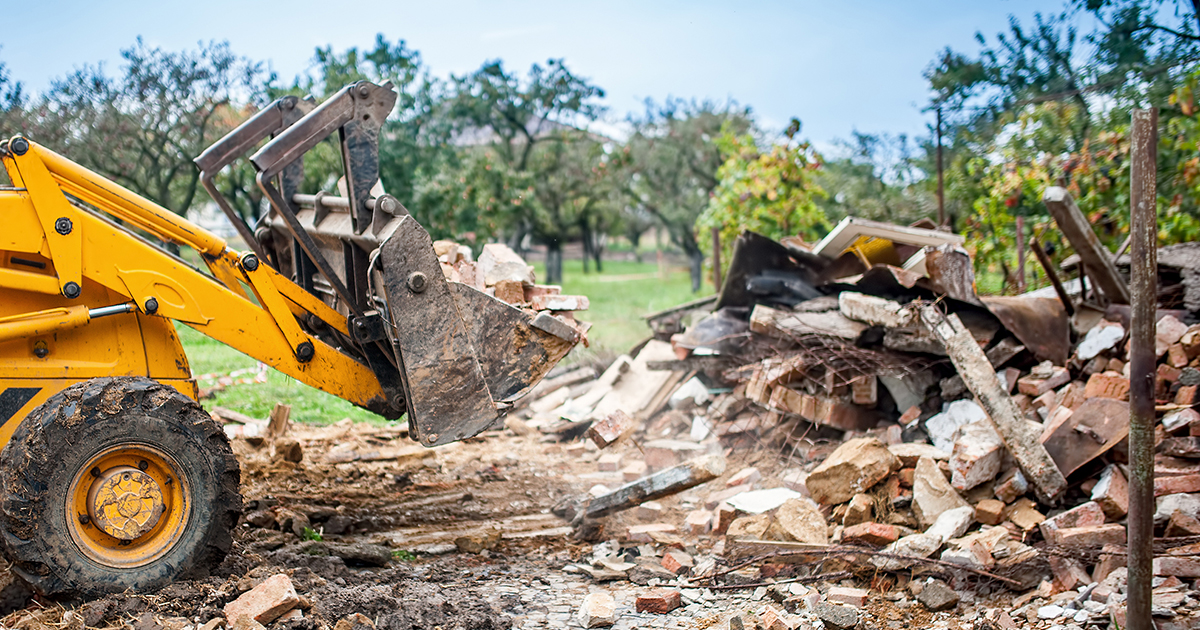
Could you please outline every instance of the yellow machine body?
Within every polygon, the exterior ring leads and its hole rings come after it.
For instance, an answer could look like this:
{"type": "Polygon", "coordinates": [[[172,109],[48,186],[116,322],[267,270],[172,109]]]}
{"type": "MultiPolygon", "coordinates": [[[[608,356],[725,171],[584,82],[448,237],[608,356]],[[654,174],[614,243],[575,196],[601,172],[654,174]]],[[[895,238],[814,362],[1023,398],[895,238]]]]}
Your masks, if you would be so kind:
{"type": "Polygon", "coordinates": [[[313,387],[365,407],[383,395],[375,375],[364,365],[305,333],[296,318],[311,315],[344,332],[347,319],[264,264],[247,271],[222,239],[130,191],[33,142],[21,156],[11,151],[2,158],[13,187],[0,189],[0,379],[0,449],[6,444],[21,419],[53,394],[74,383],[103,376],[145,376],[166,383],[195,400],[199,392],[171,320],[178,320],[313,387]],[[144,240],[134,230],[196,250],[209,268],[207,274],[144,240]],[[316,348],[310,361],[300,362],[293,349],[307,340],[316,348]]]}

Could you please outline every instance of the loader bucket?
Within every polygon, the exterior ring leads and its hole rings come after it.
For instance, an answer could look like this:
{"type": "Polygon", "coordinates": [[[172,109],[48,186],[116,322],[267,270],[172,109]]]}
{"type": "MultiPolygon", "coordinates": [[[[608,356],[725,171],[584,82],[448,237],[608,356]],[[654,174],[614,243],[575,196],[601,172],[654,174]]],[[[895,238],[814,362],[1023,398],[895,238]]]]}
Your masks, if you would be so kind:
{"type": "Polygon", "coordinates": [[[502,408],[528,391],[580,340],[581,334],[570,325],[554,317],[516,308],[466,285],[445,280],[428,234],[412,217],[405,217],[380,249],[382,273],[408,405],[410,430],[421,442],[429,446],[460,440],[480,433],[497,422],[502,408]]]}
{"type": "Polygon", "coordinates": [[[383,390],[373,411],[394,418],[407,413],[412,435],[430,447],[471,437],[494,425],[511,403],[527,392],[582,339],[585,330],[554,316],[514,307],[469,286],[445,280],[429,234],[395,198],[382,193],[379,182],[378,135],[397,98],[392,86],[362,81],[344,88],[319,105],[292,97],[278,100],[212,146],[197,161],[203,183],[260,258],[346,318],[344,327],[311,316],[297,319],[302,328],[369,366],[383,390]],[[272,209],[253,229],[243,224],[213,183],[216,173],[270,137],[249,159],[258,172],[257,181],[272,209]],[[304,154],[335,134],[341,147],[344,182],[343,196],[301,192],[304,154]]]}

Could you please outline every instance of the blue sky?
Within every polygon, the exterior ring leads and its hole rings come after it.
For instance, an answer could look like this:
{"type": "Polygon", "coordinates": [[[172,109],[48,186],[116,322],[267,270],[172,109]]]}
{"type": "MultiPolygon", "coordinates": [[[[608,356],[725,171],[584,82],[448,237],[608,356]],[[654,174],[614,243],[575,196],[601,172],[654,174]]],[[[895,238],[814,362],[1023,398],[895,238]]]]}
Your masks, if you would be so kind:
{"type": "Polygon", "coordinates": [[[380,31],[392,40],[403,39],[420,52],[435,76],[471,71],[487,59],[503,59],[507,66],[522,69],[551,57],[564,58],[570,68],[606,89],[613,119],[641,109],[643,100],[670,96],[736,100],[753,108],[765,126],[781,129],[792,115],[803,120],[803,134],[824,147],[853,131],[924,134],[932,116],[921,111],[928,99],[922,72],[944,46],[975,52],[974,32],[990,35],[1005,28],[1010,13],[1027,22],[1036,10],[1052,14],[1063,6],[1061,0],[926,0],[914,1],[674,2],[564,2],[425,0],[292,1],[287,3],[217,0],[198,2],[111,0],[104,2],[65,1],[5,3],[0,55],[14,77],[37,90],[81,64],[104,60],[111,66],[120,62],[118,52],[140,35],[149,43],[171,49],[188,48],[203,40],[228,40],[236,53],[266,62],[283,77],[290,77],[310,66],[315,46],[370,47],[380,31]]]}

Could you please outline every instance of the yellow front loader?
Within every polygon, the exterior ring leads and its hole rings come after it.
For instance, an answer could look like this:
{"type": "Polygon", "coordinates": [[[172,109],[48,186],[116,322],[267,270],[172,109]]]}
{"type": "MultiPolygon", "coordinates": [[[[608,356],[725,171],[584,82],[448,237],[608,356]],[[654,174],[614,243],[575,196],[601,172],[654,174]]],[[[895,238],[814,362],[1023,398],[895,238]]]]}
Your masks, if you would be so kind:
{"type": "Polygon", "coordinates": [[[445,280],[428,234],[395,198],[371,193],[378,190],[378,133],[396,98],[393,88],[359,81],[319,104],[289,96],[273,103],[195,159],[205,186],[241,234],[250,250],[235,252],[221,238],[36,143],[19,136],[0,144],[0,157],[13,185],[0,191],[0,536],[16,571],[42,593],[89,595],[159,587],[174,579],[203,574],[226,554],[241,508],[238,466],[223,431],[197,403],[198,390],[173,324],[179,321],[303,382],[391,419],[406,415],[412,436],[429,447],[473,436],[495,424],[509,404],[525,393],[579,341],[582,333],[567,320],[510,306],[470,287],[445,280]],[[253,150],[250,160],[271,208],[253,229],[242,221],[212,183],[216,174],[253,150]],[[333,136],[341,151],[346,196],[299,191],[304,153],[333,136]],[[164,242],[195,250],[206,269],[197,269],[161,246],[164,242]]]}

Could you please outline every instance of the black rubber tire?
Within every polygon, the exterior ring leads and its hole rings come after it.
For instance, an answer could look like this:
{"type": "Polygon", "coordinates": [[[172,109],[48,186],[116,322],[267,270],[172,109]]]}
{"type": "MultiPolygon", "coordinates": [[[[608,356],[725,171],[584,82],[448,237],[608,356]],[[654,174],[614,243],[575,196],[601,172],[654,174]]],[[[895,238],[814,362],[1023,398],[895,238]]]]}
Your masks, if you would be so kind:
{"type": "Polygon", "coordinates": [[[223,430],[201,407],[173,388],[144,377],[97,378],[68,387],[52,397],[26,417],[0,455],[0,538],[16,573],[45,595],[92,597],[115,592],[156,590],[174,580],[202,577],[220,562],[232,546],[232,532],[242,511],[239,467],[223,430]],[[149,564],[133,568],[107,567],[82,554],[67,528],[66,494],[77,470],[103,449],[129,442],[145,443],[170,455],[188,478],[189,525],[169,551],[149,564]]]}

